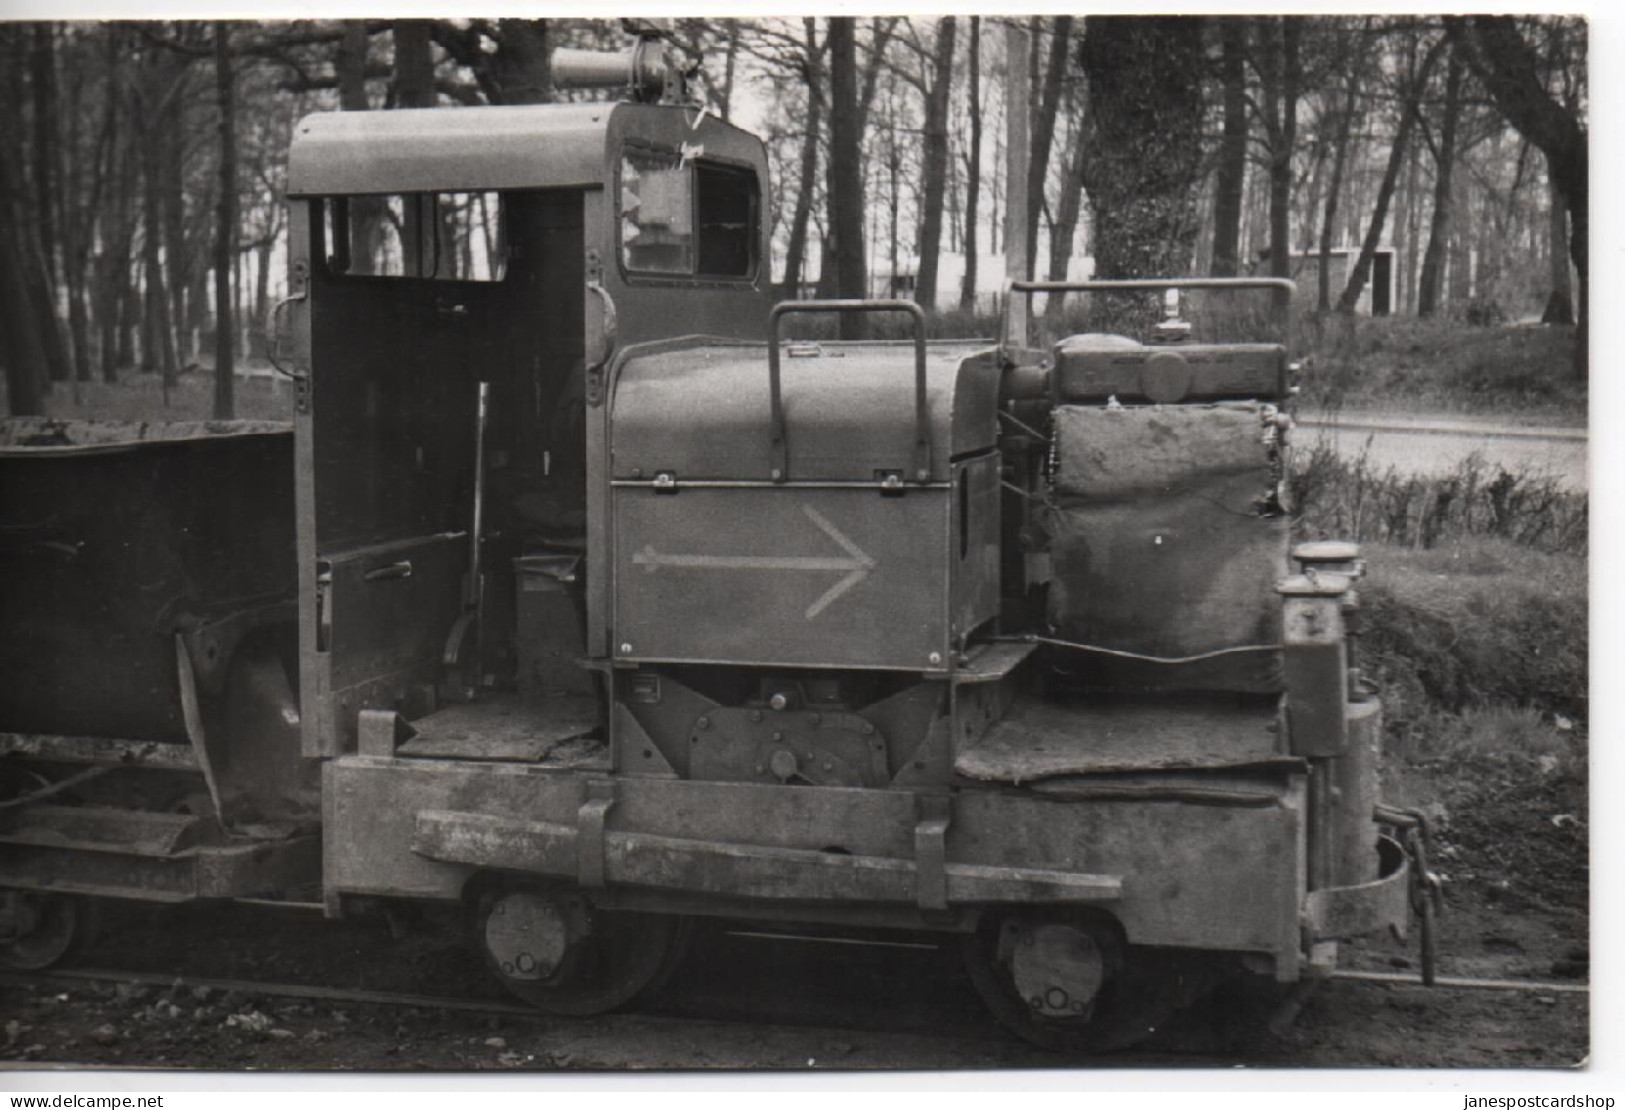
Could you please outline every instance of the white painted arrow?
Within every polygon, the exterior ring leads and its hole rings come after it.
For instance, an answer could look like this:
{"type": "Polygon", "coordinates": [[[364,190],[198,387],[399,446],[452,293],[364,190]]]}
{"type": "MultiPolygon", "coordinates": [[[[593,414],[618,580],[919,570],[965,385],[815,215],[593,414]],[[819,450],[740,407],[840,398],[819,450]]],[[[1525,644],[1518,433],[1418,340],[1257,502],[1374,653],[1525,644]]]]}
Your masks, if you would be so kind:
{"type": "Polygon", "coordinates": [[[662,567],[715,569],[817,571],[843,571],[847,573],[809,606],[805,614],[807,620],[814,619],[827,607],[867,577],[877,563],[812,506],[803,503],[802,510],[812,522],[847,553],[847,557],[659,554],[649,544],[632,556],[633,564],[644,566],[650,574],[662,567]]]}

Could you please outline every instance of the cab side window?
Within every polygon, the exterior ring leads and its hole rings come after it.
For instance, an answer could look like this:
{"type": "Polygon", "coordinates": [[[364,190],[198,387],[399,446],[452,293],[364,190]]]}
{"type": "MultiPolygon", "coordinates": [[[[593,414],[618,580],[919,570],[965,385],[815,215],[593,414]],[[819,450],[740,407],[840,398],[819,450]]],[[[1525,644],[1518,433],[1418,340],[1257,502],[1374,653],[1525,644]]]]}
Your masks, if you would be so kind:
{"type": "Polygon", "coordinates": [[[619,205],[622,264],[628,273],[709,280],[751,280],[757,272],[761,190],[752,170],[698,160],[684,160],[676,154],[631,147],[622,156],[619,205]]]}

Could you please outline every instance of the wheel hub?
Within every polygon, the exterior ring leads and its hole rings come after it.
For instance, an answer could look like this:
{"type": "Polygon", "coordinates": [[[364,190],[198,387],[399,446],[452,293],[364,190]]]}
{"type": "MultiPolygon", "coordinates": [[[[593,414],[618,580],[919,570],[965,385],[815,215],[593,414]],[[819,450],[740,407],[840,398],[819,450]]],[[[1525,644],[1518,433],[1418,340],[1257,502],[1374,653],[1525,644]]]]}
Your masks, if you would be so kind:
{"type": "Polygon", "coordinates": [[[1098,944],[1083,930],[1067,924],[1052,923],[1030,924],[1012,922],[1007,924],[1004,940],[1008,945],[1010,976],[1019,996],[1024,999],[1035,1015],[1047,1018],[1079,1018],[1087,1015],[1106,978],[1104,954],[1098,944]]]}
{"type": "Polygon", "coordinates": [[[491,905],[485,928],[485,945],[503,975],[516,980],[538,982],[548,980],[558,971],[568,953],[571,937],[566,909],[555,899],[534,891],[514,891],[503,896],[491,905]]]}

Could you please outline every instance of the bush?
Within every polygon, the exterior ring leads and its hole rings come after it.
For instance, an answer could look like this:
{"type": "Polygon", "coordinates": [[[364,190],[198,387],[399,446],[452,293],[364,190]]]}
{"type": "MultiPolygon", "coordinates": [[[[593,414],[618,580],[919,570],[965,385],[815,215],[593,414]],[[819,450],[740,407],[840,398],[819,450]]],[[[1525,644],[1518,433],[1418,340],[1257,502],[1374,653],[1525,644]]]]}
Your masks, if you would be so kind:
{"type": "Polygon", "coordinates": [[[1323,441],[1295,454],[1289,478],[1289,497],[1303,538],[1334,537],[1424,549],[1463,537],[1493,537],[1542,551],[1583,554],[1588,547],[1589,499],[1585,493],[1567,489],[1552,476],[1488,464],[1478,454],[1467,457],[1452,470],[1440,475],[1400,474],[1395,468],[1378,469],[1365,454],[1348,459],[1323,441]]]}
{"type": "Polygon", "coordinates": [[[1460,726],[1444,717],[1510,709],[1583,723],[1588,705],[1588,608],[1585,558],[1543,553],[1500,540],[1464,539],[1433,550],[1410,551],[1389,547],[1368,551],[1369,572],[1358,588],[1362,602],[1360,652],[1368,673],[1381,685],[1390,726],[1402,750],[1415,754],[1438,750],[1460,726]]]}

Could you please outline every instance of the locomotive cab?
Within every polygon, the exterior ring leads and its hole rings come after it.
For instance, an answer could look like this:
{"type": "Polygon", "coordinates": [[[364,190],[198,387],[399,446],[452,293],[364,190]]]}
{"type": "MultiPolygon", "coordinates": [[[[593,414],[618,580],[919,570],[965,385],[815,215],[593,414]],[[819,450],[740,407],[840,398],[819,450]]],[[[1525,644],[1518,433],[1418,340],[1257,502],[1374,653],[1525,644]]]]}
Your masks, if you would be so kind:
{"type": "Polygon", "coordinates": [[[759,142],[717,120],[654,104],[592,104],[314,116],[300,124],[290,162],[294,294],[282,323],[298,388],[303,605],[302,680],[306,755],[328,757],[357,749],[362,711],[387,709],[412,722],[454,705],[480,704],[451,733],[484,732],[482,713],[518,713],[551,717],[517,746],[604,735],[585,652],[582,584],[589,547],[587,453],[607,350],[683,328],[751,335],[766,306],[762,208],[766,163],[759,142]]]}

